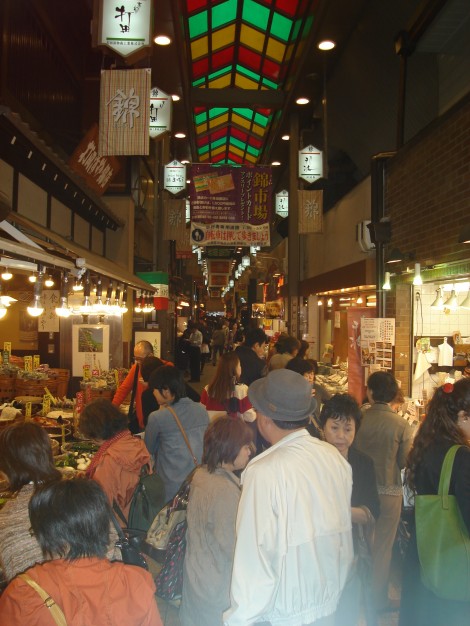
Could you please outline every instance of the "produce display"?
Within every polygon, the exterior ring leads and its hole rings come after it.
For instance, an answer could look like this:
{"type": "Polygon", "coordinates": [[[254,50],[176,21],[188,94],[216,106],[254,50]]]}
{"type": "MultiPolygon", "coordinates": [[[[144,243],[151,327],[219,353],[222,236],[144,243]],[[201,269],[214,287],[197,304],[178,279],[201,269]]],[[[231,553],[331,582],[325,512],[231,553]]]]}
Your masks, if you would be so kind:
{"type": "Polygon", "coordinates": [[[81,471],[85,471],[88,467],[99,446],[91,441],[83,441],[79,442],[72,442],[64,445],[63,448],[64,454],[54,460],[57,468],[71,469],[81,471]]]}

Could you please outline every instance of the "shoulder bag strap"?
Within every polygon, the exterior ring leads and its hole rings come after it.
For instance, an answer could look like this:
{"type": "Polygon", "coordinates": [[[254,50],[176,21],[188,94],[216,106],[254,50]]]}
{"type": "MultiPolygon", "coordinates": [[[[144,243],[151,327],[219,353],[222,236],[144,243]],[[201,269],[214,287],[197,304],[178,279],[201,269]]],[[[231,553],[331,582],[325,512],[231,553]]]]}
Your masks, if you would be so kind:
{"type": "Polygon", "coordinates": [[[130,412],[134,407],[135,399],[137,387],[138,378],[139,376],[140,366],[137,364],[136,366],[133,383],[130,402],[130,412]]]}
{"type": "Polygon", "coordinates": [[[438,494],[442,497],[443,501],[442,505],[446,510],[448,507],[448,495],[450,482],[453,466],[455,456],[457,451],[461,446],[459,445],[453,445],[448,451],[445,456],[441,471],[439,485],[438,494]]]}
{"type": "Polygon", "coordinates": [[[67,626],[65,616],[62,610],[55,602],[51,596],[35,581],[27,574],[20,574],[19,577],[32,587],[36,591],[43,601],[45,606],[48,608],[51,615],[55,622],[59,626],[67,626]]]}
{"type": "Polygon", "coordinates": [[[194,464],[197,468],[198,462],[192,450],[190,443],[183,427],[176,413],[170,405],[165,406],[172,414],[180,430],[183,437],[192,457],[194,464]]]}

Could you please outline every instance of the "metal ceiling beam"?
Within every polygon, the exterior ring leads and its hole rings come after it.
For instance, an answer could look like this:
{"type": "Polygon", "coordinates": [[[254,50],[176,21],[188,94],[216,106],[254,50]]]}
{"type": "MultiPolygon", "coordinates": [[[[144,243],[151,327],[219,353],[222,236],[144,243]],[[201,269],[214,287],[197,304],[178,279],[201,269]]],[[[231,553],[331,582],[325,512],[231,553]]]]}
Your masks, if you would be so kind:
{"type": "Polygon", "coordinates": [[[191,101],[194,106],[225,106],[230,107],[239,106],[251,107],[258,106],[266,108],[280,109],[284,107],[286,99],[284,92],[277,90],[252,90],[236,88],[210,89],[192,88],[190,93],[191,101]]]}

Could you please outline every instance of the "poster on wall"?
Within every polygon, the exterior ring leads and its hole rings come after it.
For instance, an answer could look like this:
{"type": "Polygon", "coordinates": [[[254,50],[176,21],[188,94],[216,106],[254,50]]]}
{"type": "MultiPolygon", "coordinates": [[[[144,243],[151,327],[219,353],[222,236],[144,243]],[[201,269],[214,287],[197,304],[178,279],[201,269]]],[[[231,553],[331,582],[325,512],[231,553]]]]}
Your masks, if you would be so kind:
{"type": "Polygon", "coordinates": [[[395,318],[373,318],[364,320],[362,325],[361,342],[361,360],[362,366],[376,366],[375,369],[381,369],[388,370],[392,369],[392,362],[393,346],[395,342],[395,318]]]}
{"type": "Polygon", "coordinates": [[[109,370],[109,325],[74,324],[72,328],[72,376],[83,377],[84,367],[88,366],[91,371],[96,370],[100,372],[109,370]]]}
{"type": "Polygon", "coordinates": [[[367,324],[369,320],[375,321],[374,312],[367,308],[352,308],[347,311],[348,345],[348,393],[352,395],[360,405],[363,402],[366,390],[365,385],[365,370],[362,364],[362,332],[364,324],[367,324]]]}
{"type": "Polygon", "coordinates": [[[136,331],[134,337],[134,345],[140,341],[149,341],[153,348],[153,353],[155,357],[161,358],[161,332],[157,331],[136,331]]]}

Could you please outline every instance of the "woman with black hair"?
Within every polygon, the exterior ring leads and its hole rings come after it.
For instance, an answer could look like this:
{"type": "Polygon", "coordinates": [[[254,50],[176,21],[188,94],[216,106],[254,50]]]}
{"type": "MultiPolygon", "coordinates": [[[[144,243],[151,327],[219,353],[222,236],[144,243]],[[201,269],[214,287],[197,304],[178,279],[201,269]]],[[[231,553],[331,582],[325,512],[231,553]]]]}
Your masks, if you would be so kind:
{"type": "MultiPolygon", "coordinates": [[[[111,506],[115,500],[123,515],[127,519],[133,494],[138,483],[142,467],[149,464],[151,457],[143,441],[138,437],[132,436],[128,428],[128,420],[127,415],[123,413],[109,401],[104,399],[98,399],[85,406],[80,416],[79,427],[81,433],[100,444],[99,448],[86,471],[87,477],[94,479],[99,483],[107,495],[111,506]]],[[[125,526],[124,521],[120,519],[120,523],[125,526]]]]}
{"type": "MultiPolygon", "coordinates": [[[[470,379],[464,378],[454,384],[448,383],[437,389],[427,407],[426,417],[419,427],[406,462],[406,485],[417,495],[434,495],[438,493],[440,475],[445,456],[451,447],[457,444],[461,446],[456,452],[450,481],[449,494],[455,496],[465,526],[470,534],[470,379]]],[[[405,560],[401,599],[400,626],[461,626],[468,623],[470,614],[470,602],[448,600],[440,598],[422,584],[420,573],[420,567],[415,530],[413,526],[405,560]]]]}
{"type": "Polygon", "coordinates": [[[39,485],[61,479],[61,474],[54,465],[50,440],[45,430],[34,422],[13,424],[0,432],[0,471],[4,473],[8,480],[8,488],[13,497],[8,500],[0,512],[0,566],[7,581],[34,564],[43,561],[43,556],[36,538],[31,536],[28,509],[30,499],[39,485]]]}
{"type": "Polygon", "coordinates": [[[162,626],[154,595],[155,585],[151,575],[144,569],[118,562],[110,562],[105,557],[109,540],[110,510],[105,493],[97,483],[84,479],[72,479],[47,484],[39,487],[31,499],[29,507],[31,527],[45,557],[51,560],[40,565],[36,565],[26,572],[26,579],[21,575],[14,579],[0,597],[0,621],[2,625],[24,624],[28,626],[48,626],[54,623],[50,607],[56,605],[63,613],[68,626],[101,626],[105,624],[116,626],[162,626]],[[45,602],[33,585],[39,585],[49,597],[45,602]]]}
{"type": "Polygon", "coordinates": [[[235,542],[235,524],[240,492],[240,482],[234,471],[245,469],[253,449],[251,429],[241,420],[228,417],[218,417],[207,429],[204,438],[203,466],[197,469],[192,479],[187,514],[187,545],[184,564],[184,574],[182,603],[179,616],[182,626],[223,626],[222,613],[230,604],[229,594],[235,542]]]}
{"type": "Polygon", "coordinates": [[[145,443],[149,452],[155,457],[156,471],[161,477],[165,485],[166,500],[172,499],[186,477],[194,467],[193,454],[198,464],[202,458],[203,436],[209,422],[209,417],[205,408],[201,404],[194,402],[187,397],[183,375],[175,366],[164,366],[158,368],[150,375],[149,388],[153,393],[161,409],[150,413],[145,433],[145,443]],[[175,412],[188,439],[192,452],[189,450],[174,414],[175,412]]]}

